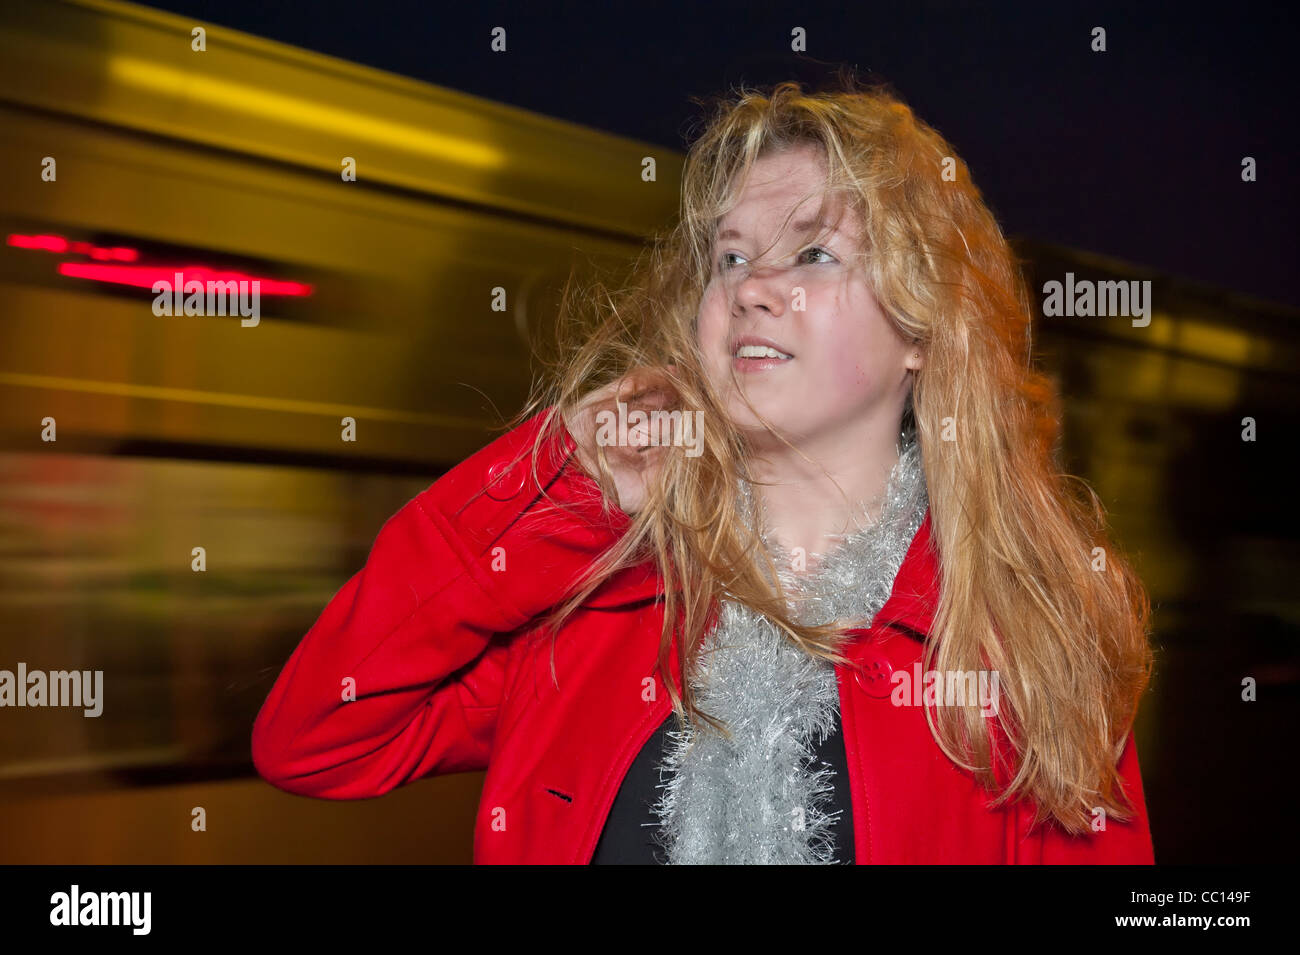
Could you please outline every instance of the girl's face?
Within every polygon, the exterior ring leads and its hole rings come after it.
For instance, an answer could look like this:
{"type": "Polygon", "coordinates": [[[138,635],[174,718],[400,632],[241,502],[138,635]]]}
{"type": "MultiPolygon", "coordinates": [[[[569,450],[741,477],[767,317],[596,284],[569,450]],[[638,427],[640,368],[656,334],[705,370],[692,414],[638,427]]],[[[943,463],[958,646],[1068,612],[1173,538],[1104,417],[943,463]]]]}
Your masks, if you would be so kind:
{"type": "Polygon", "coordinates": [[[823,445],[830,440],[858,441],[873,425],[897,430],[910,386],[907,370],[920,367],[920,359],[885,317],[855,256],[861,251],[856,237],[861,218],[842,205],[827,202],[825,228],[803,223],[816,218],[825,179],[825,158],[816,145],[803,145],[757,159],[737,205],[717,223],[712,276],[704,292],[696,332],[705,368],[733,420],[759,447],[780,444],[762,440],[766,429],[741,398],[741,394],[793,445],[823,445]]]}

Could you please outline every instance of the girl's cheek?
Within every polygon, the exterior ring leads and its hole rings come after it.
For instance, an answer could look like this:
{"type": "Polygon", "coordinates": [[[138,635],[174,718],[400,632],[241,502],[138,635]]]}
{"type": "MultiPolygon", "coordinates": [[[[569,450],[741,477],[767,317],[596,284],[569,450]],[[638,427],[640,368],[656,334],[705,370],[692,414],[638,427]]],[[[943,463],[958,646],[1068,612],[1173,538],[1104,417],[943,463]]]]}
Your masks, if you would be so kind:
{"type": "Polygon", "coordinates": [[[697,340],[706,363],[717,360],[719,353],[723,348],[726,332],[726,324],[716,302],[712,302],[706,299],[701,305],[697,326],[697,340]]]}
{"type": "Polygon", "coordinates": [[[831,366],[831,377],[838,389],[844,392],[862,392],[868,388],[873,378],[873,369],[868,355],[864,353],[862,342],[843,342],[834,351],[831,366]]]}
{"type": "Polygon", "coordinates": [[[845,391],[861,391],[870,379],[863,362],[859,362],[846,366],[837,378],[838,382],[845,391]]]}

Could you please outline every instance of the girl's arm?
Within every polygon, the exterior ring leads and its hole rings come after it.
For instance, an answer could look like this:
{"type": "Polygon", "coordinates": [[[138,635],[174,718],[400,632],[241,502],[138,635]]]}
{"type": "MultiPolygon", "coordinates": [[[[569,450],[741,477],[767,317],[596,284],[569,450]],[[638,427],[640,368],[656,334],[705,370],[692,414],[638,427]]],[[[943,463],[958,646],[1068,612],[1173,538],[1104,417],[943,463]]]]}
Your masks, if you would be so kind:
{"type": "Polygon", "coordinates": [[[504,685],[507,642],[494,636],[515,631],[565,598],[583,570],[625,531],[630,519],[616,508],[604,513],[597,485],[570,458],[575,444],[566,431],[542,444],[537,463],[538,486],[531,475],[531,444],[553,409],[547,409],[466,459],[405,505],[382,527],[365,565],[331,600],[285,665],[253,724],[252,757],[259,774],[281,790],[337,800],[373,797],[428,774],[485,767],[504,685]],[[541,496],[541,489],[569,509],[561,510],[541,496]]]}

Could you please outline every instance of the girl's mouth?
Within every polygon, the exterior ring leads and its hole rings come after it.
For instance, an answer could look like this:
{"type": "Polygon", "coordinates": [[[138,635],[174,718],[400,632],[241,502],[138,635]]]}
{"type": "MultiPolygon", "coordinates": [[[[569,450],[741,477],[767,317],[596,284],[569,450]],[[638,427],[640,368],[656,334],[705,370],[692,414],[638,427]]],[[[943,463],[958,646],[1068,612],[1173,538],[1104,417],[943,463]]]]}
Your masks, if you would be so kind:
{"type": "Polygon", "coordinates": [[[772,346],[756,345],[741,345],[735,350],[732,363],[735,370],[745,372],[760,371],[777,367],[791,360],[793,356],[782,352],[772,346]]]}

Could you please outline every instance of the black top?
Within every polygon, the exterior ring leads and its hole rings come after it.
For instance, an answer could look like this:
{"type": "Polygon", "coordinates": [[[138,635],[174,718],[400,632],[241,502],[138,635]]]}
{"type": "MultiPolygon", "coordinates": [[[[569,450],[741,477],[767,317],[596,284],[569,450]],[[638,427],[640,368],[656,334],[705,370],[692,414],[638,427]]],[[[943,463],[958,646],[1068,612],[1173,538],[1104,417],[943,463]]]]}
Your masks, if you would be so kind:
{"type": "MultiPolygon", "coordinates": [[[[590,864],[664,864],[664,850],[655,843],[653,837],[659,830],[658,820],[652,809],[660,794],[657,787],[660,782],[658,768],[665,756],[666,734],[677,720],[671,712],[643,747],[630,768],[619,789],[590,864]]],[[[837,864],[852,864],[854,860],[853,820],[847,762],[840,719],[837,714],[833,730],[817,749],[816,762],[833,768],[833,801],[825,808],[828,813],[840,811],[831,825],[837,864]]]]}

